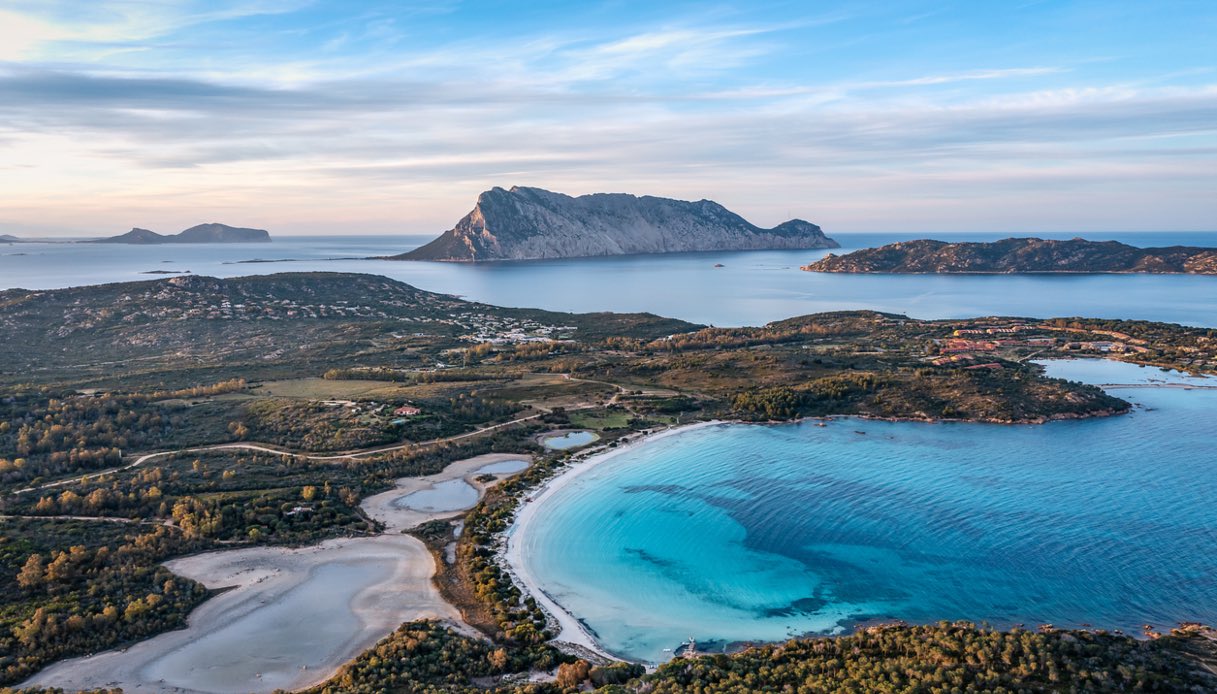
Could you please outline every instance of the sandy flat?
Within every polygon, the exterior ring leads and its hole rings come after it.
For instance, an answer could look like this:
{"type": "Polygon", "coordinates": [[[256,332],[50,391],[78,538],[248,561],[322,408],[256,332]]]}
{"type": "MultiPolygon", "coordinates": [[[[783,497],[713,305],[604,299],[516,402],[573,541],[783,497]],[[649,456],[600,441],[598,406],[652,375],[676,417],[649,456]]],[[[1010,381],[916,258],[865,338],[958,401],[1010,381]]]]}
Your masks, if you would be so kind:
{"type": "Polygon", "coordinates": [[[544,591],[540,583],[528,567],[525,557],[529,549],[526,539],[528,527],[537,517],[546,500],[581,476],[601,464],[646,443],[693,429],[721,424],[717,421],[708,421],[667,429],[638,438],[615,448],[595,450],[588,456],[549,480],[525,499],[507,533],[507,546],[504,555],[508,569],[519,587],[527,594],[532,596],[558,623],[559,632],[553,641],[573,644],[611,660],[620,660],[604,649],[578,620],[544,591]]]}
{"type": "MultiPolygon", "coordinates": [[[[500,465],[508,461],[530,461],[530,456],[516,454],[487,454],[452,463],[441,472],[433,475],[399,479],[394,489],[366,498],[361,505],[364,511],[371,517],[385,524],[387,534],[397,533],[436,518],[452,517],[473,506],[485,491],[486,485],[476,480],[483,468],[500,465]],[[463,481],[477,490],[477,496],[461,508],[449,508],[438,511],[431,510],[436,497],[422,495],[446,484],[458,480],[463,481]],[[410,499],[420,500],[419,507],[410,507],[410,499]]],[[[502,478],[513,473],[498,474],[502,478]]]]}
{"type": "Polygon", "coordinates": [[[471,485],[480,497],[486,486],[473,479],[489,464],[502,469],[508,461],[528,461],[527,456],[489,455],[456,462],[434,476],[401,479],[395,489],[365,499],[363,510],[386,525],[386,533],[377,537],[335,539],[302,549],[257,547],[200,554],[169,561],[166,566],[176,573],[199,581],[210,588],[233,587],[192,611],[187,628],[154,637],[122,650],[59,662],[21,685],[69,688],[121,687],[127,692],[193,692],[215,694],[301,689],[327,680],[335,670],[407,621],[425,618],[442,619],[468,633],[474,633],[433,586],[434,558],[420,541],[400,532],[433,518],[456,516],[461,509],[417,510],[401,499],[458,479],[471,485]]]}

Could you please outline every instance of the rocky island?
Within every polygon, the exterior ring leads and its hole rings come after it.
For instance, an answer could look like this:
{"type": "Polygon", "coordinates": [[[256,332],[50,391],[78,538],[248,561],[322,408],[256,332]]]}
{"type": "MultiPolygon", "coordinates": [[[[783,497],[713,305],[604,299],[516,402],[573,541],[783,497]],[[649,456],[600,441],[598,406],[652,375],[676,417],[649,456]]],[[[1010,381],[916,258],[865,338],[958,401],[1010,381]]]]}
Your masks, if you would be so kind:
{"type": "Polygon", "coordinates": [[[194,226],[174,235],[165,235],[141,228],[133,228],[127,233],[112,237],[87,241],[89,243],[100,243],[145,245],[179,243],[241,243],[270,242],[271,238],[267,230],[235,227],[218,223],[207,223],[194,226]]]}
{"type": "Polygon", "coordinates": [[[805,271],[843,273],[941,274],[965,273],[981,274],[1044,273],[1142,273],[1165,274],[1217,274],[1217,249],[1181,246],[1140,248],[1115,241],[1089,241],[1084,239],[1058,240],[1031,238],[1011,238],[993,242],[969,242],[951,243],[934,240],[917,240],[864,249],[840,256],[832,254],[801,268],[805,271]]]}
{"type": "Polygon", "coordinates": [[[513,187],[509,190],[497,187],[480,195],[474,209],[452,229],[418,249],[391,258],[401,260],[463,261],[518,260],[701,251],[835,248],[840,246],[814,224],[796,218],[770,229],[758,227],[710,199],[691,202],[656,197],[621,194],[596,194],[574,197],[537,188],[513,187]]]}

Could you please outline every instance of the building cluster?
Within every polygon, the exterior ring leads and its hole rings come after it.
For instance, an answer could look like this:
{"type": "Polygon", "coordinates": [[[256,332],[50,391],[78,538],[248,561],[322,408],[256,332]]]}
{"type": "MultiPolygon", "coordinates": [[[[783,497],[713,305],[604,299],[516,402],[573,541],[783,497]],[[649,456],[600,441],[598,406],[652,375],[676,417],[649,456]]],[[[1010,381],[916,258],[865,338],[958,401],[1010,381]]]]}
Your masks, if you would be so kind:
{"type": "Polygon", "coordinates": [[[404,423],[404,418],[414,417],[423,414],[423,409],[411,403],[395,404],[383,403],[375,401],[327,400],[320,403],[325,406],[346,408],[347,414],[354,416],[360,416],[372,419],[391,416],[395,418],[393,424],[404,423]]]}
{"type": "Polygon", "coordinates": [[[572,339],[577,326],[558,326],[546,324],[536,320],[480,313],[462,313],[454,317],[452,321],[467,331],[459,339],[475,343],[509,344],[514,343],[560,341],[572,339]]]}
{"type": "Polygon", "coordinates": [[[987,354],[991,354],[1007,348],[1026,348],[1046,350],[1102,352],[1107,353],[1147,353],[1146,341],[1119,332],[1107,330],[1086,330],[1046,325],[1017,324],[953,330],[950,337],[934,340],[939,355],[930,359],[931,363],[938,366],[972,364],[966,368],[1001,368],[996,362],[973,363],[987,354]],[[1084,340],[1072,339],[1080,334],[1099,336],[1107,339],[1084,340]],[[1069,333],[1069,336],[1055,336],[1048,333],[1055,333],[1069,333]]]}
{"type": "Polygon", "coordinates": [[[336,299],[324,301],[306,288],[298,292],[298,298],[282,298],[270,293],[243,291],[241,287],[224,288],[209,278],[182,276],[135,291],[121,293],[110,308],[99,311],[79,299],[65,309],[59,336],[117,321],[130,324],[187,320],[246,320],[340,319],[348,318],[389,320],[410,323],[461,322],[452,320],[440,321],[437,316],[448,316],[464,307],[464,303],[453,297],[422,292],[392,284],[368,287],[365,299],[351,300],[336,299]]]}

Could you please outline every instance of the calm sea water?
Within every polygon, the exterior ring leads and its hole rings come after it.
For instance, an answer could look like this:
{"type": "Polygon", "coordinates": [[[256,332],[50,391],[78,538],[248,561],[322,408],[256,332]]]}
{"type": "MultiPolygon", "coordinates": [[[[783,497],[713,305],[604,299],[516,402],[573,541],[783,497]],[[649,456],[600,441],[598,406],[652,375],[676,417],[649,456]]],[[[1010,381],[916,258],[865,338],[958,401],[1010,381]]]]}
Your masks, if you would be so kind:
{"type": "MultiPolygon", "coordinates": [[[[797,269],[828,251],[769,251],[659,255],[471,265],[346,259],[399,253],[427,242],[431,237],[332,236],[328,237],[281,237],[271,244],[241,245],[123,246],[84,244],[0,244],[0,287],[40,289],[156,278],[145,272],[175,270],[215,276],[231,276],[290,271],[319,270],[382,274],[427,289],[500,305],[570,311],[645,311],[713,325],[752,325],[813,312],[846,309],[872,309],[902,313],[921,318],[946,318],[996,314],[1044,317],[1077,315],[1152,319],[1217,327],[1217,278],[1190,276],[887,276],[805,273],[797,269]],[[246,264],[252,259],[296,261],[246,264]]],[[[1139,246],[1185,244],[1217,247],[1217,232],[1175,233],[1086,234],[1088,239],[1115,239],[1139,246]]],[[[834,234],[846,251],[934,234],[834,234]]],[[[937,234],[946,240],[996,240],[1009,234],[937,234]]],[[[1040,235],[1067,239],[1071,234],[1040,235]]]]}
{"type": "MultiPolygon", "coordinates": [[[[1033,426],[899,423],[843,419],[822,428],[812,424],[772,426],[724,425],[690,431],[637,447],[592,469],[549,499],[523,539],[530,570],[557,601],[586,622],[608,650],[637,660],[660,661],[690,635],[704,641],[776,640],[806,632],[837,633],[865,620],[898,618],[914,622],[965,619],[1006,626],[1018,623],[1116,628],[1137,634],[1145,622],[1167,628],[1182,620],[1217,621],[1217,458],[1211,434],[1217,391],[1141,387],[1116,391],[1142,406],[1129,416],[1033,426]]],[[[1162,379],[1164,372],[1108,362],[1055,362],[1050,367],[1057,375],[1099,383],[1134,383],[1162,379]]]]}

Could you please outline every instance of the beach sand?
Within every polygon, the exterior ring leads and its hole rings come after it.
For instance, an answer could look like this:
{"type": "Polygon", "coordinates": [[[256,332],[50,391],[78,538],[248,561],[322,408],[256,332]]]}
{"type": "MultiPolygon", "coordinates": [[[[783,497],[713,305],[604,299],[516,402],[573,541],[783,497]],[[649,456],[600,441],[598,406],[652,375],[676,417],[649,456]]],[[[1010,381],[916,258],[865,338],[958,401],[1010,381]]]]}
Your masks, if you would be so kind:
{"type": "Polygon", "coordinates": [[[487,486],[475,480],[481,468],[516,460],[528,463],[528,456],[493,454],[455,462],[434,476],[400,479],[395,489],[367,498],[362,506],[368,515],[386,524],[386,533],[375,537],[333,539],[302,549],[259,547],[205,553],[173,560],[165,566],[212,589],[231,588],[192,611],[187,628],[163,634],[123,649],[59,662],[20,685],[70,689],[120,687],[127,692],[175,692],[218,694],[300,689],[325,681],[344,664],[407,621],[437,618],[472,636],[477,633],[462,622],[458,611],[442,599],[431,580],[435,571],[434,558],[419,540],[402,532],[430,519],[458,516],[460,509],[426,513],[393,502],[452,480],[465,480],[482,494],[487,486]]]}
{"type": "Polygon", "coordinates": [[[558,624],[559,631],[553,642],[559,644],[572,644],[575,651],[585,650],[608,660],[617,661],[622,659],[604,649],[578,619],[559,604],[544,591],[536,577],[529,569],[525,557],[529,550],[526,540],[529,525],[537,518],[547,499],[599,465],[647,443],[695,429],[723,424],[719,421],[706,421],[662,430],[633,438],[614,448],[603,447],[590,450],[583,459],[577,457],[571,466],[525,497],[507,534],[506,550],[502,553],[508,570],[520,589],[533,597],[558,624]]]}

